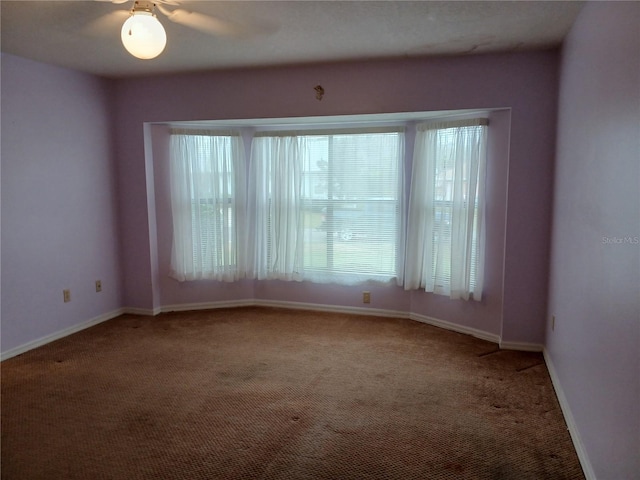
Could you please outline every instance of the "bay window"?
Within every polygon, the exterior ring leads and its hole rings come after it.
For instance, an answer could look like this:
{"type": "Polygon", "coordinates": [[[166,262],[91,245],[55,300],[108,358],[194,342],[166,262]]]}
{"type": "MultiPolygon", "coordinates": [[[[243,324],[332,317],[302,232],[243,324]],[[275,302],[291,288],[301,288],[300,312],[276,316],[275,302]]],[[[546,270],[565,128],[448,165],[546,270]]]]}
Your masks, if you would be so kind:
{"type": "Polygon", "coordinates": [[[180,281],[206,279],[233,281],[243,277],[348,284],[376,281],[401,285],[407,290],[418,289],[455,298],[481,300],[484,274],[484,198],[488,120],[483,118],[416,124],[412,163],[405,160],[405,128],[414,129],[410,122],[400,127],[329,128],[314,131],[312,126],[294,131],[275,131],[268,128],[252,132],[250,165],[246,168],[242,137],[238,132],[183,129],[171,129],[170,174],[173,233],[171,276],[180,281]],[[411,179],[405,177],[405,163],[411,164],[411,179]]]}

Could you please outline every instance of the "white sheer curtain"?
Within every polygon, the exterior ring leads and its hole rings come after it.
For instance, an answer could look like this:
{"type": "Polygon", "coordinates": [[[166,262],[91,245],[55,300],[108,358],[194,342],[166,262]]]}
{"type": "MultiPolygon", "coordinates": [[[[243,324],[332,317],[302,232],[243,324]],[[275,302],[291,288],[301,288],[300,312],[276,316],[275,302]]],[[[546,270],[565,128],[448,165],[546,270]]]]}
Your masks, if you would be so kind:
{"type": "Polygon", "coordinates": [[[262,136],[258,135],[253,138],[251,153],[250,180],[250,205],[253,246],[249,248],[249,272],[252,277],[260,279],[302,280],[304,275],[304,227],[302,190],[303,186],[302,170],[308,151],[304,137],[292,135],[276,135],[262,136]]]}
{"type": "Polygon", "coordinates": [[[418,125],[415,143],[409,207],[404,289],[424,288],[429,292],[447,295],[452,299],[458,298],[480,300],[482,295],[484,270],[484,198],[486,155],[487,119],[477,119],[418,125]]]}
{"type": "Polygon", "coordinates": [[[248,263],[250,276],[257,279],[304,280],[319,283],[353,284],[365,282],[402,282],[403,225],[402,204],[404,134],[401,128],[377,128],[286,132],[264,132],[254,137],[251,152],[249,203],[249,238],[255,243],[249,248],[250,256],[248,263]]]}
{"type": "Polygon", "coordinates": [[[173,225],[173,239],[170,276],[180,281],[206,279],[233,281],[242,277],[245,271],[244,256],[246,239],[245,230],[245,200],[246,196],[245,177],[245,159],[242,140],[238,133],[195,130],[172,129],[170,139],[170,182],[173,225]]]}

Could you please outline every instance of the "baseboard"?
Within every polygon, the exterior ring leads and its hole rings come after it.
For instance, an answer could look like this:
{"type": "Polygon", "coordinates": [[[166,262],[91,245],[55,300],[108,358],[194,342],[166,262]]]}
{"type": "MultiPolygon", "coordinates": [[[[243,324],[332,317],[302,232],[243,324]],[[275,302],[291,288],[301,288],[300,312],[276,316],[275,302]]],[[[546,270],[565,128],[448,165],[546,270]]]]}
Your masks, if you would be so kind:
{"type": "Polygon", "coordinates": [[[468,335],[495,343],[500,343],[500,336],[480,330],[456,324],[446,321],[419,314],[411,313],[409,316],[410,319],[448,330],[468,335]]]}
{"type": "Polygon", "coordinates": [[[53,334],[36,340],[2,353],[0,358],[4,360],[25,352],[32,349],[123,314],[154,316],[160,313],[165,312],[258,306],[317,311],[363,315],[392,318],[406,318],[478,338],[499,344],[501,348],[528,351],[542,351],[542,345],[513,342],[501,342],[499,336],[487,332],[419,314],[395,310],[310,303],[268,300],[245,299],[240,300],[167,305],[159,308],[149,309],[130,307],[122,308],[53,334]]]}
{"type": "Polygon", "coordinates": [[[540,344],[529,343],[523,342],[516,342],[500,341],[499,344],[500,348],[506,350],[528,351],[531,352],[543,352],[544,346],[540,344]]]}
{"type": "Polygon", "coordinates": [[[118,309],[111,312],[97,316],[85,322],[72,326],[51,334],[29,342],[1,353],[0,356],[0,361],[3,361],[49,343],[103,322],[114,318],[125,313],[125,309],[118,309]]]}
{"type": "Polygon", "coordinates": [[[254,300],[235,300],[231,301],[205,302],[199,303],[177,304],[160,307],[160,311],[164,313],[169,312],[192,311],[197,310],[204,310],[226,308],[231,308],[251,306],[257,305],[254,300]]]}
{"type": "Polygon", "coordinates": [[[410,318],[407,312],[374,308],[354,307],[298,302],[263,300],[255,300],[253,304],[257,306],[271,307],[302,310],[352,314],[363,315],[392,318],[410,318]]]}
{"type": "Polygon", "coordinates": [[[581,440],[578,429],[573,416],[568,402],[565,395],[553,364],[547,350],[543,348],[543,353],[546,365],[564,417],[575,449],[584,473],[586,480],[597,480],[591,463],[589,459],[585,448],[581,440]]]}
{"type": "Polygon", "coordinates": [[[121,310],[123,314],[139,315],[148,316],[155,316],[162,312],[160,308],[147,309],[132,307],[125,307],[121,310]]]}

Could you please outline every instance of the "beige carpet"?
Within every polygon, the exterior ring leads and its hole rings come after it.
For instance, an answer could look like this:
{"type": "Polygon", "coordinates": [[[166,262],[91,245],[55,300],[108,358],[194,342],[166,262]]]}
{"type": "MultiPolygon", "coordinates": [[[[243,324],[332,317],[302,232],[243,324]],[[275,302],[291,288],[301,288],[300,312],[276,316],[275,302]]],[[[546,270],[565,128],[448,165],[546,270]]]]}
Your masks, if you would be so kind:
{"type": "Polygon", "coordinates": [[[259,308],[235,309],[165,314],[153,318],[125,315],[3,362],[1,392],[1,479],[451,479],[584,479],[541,354],[499,350],[491,343],[408,320],[259,308]]]}

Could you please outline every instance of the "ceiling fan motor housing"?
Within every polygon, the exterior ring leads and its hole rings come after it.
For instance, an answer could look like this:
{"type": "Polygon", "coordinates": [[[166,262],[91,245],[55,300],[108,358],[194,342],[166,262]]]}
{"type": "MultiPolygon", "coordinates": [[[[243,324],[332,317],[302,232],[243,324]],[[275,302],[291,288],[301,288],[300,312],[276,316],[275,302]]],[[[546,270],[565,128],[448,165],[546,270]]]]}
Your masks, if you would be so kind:
{"type": "Polygon", "coordinates": [[[147,12],[152,14],[155,7],[155,3],[151,1],[145,0],[136,0],[132,9],[132,14],[142,12],[147,12]]]}

